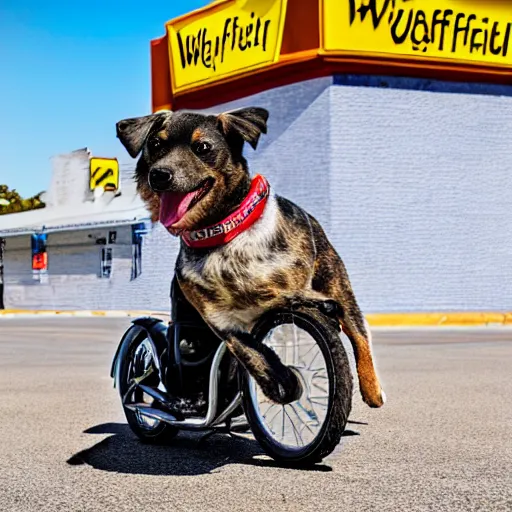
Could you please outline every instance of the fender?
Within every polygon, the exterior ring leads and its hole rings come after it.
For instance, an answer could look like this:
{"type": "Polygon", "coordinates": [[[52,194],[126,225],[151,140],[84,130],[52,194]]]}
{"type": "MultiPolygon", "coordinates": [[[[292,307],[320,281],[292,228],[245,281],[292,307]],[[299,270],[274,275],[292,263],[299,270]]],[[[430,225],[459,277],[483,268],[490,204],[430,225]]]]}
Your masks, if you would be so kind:
{"type": "MultiPolygon", "coordinates": [[[[123,349],[124,343],[127,337],[132,331],[135,326],[141,327],[147,334],[149,340],[153,347],[155,354],[161,355],[167,347],[167,336],[168,326],[160,319],[152,317],[140,317],[133,320],[131,326],[124,334],[118,346],[113,359],[110,374],[111,378],[114,378],[116,369],[117,361],[119,357],[124,351],[123,349]]],[[[162,373],[161,367],[157,369],[162,373]]],[[[161,379],[164,376],[160,375],[161,379]]]]}

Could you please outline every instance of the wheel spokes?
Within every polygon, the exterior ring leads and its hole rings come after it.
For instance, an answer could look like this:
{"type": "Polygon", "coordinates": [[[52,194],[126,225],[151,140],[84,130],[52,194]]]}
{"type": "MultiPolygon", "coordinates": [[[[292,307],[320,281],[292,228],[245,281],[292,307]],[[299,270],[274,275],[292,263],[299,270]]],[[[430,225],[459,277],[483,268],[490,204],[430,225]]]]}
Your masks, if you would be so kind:
{"type": "Polygon", "coordinates": [[[250,389],[254,407],[261,424],[269,436],[273,438],[275,442],[291,449],[302,449],[312,442],[320,432],[326,418],[329,401],[329,379],[327,369],[327,365],[320,348],[313,337],[306,331],[293,323],[277,325],[269,332],[263,342],[273,349],[285,364],[293,367],[295,372],[299,374],[303,389],[303,393],[299,400],[285,405],[270,402],[252,378],[250,389]]]}

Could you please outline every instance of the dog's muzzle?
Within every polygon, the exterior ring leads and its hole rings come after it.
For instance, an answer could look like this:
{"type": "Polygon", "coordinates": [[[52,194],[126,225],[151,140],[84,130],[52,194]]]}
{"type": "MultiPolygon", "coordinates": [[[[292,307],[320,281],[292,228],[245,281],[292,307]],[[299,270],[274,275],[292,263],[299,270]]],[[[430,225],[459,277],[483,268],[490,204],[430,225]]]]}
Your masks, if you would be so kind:
{"type": "Polygon", "coordinates": [[[153,191],[158,192],[163,192],[169,189],[171,185],[172,181],[172,174],[170,170],[159,168],[155,168],[150,170],[148,180],[150,186],[153,191]]]}

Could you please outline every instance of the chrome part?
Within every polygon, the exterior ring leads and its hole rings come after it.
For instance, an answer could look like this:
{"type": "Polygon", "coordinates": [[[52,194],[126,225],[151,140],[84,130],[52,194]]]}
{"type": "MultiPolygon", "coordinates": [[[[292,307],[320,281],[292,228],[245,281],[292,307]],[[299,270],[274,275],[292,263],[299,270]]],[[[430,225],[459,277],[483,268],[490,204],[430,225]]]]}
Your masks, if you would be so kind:
{"type": "MultiPolygon", "coordinates": [[[[210,370],[208,408],[205,418],[189,418],[185,420],[178,420],[173,416],[167,412],[156,409],[145,403],[138,403],[126,404],[126,407],[143,416],[156,420],[163,421],[178,428],[188,430],[203,429],[211,427],[216,422],[218,405],[218,398],[219,370],[222,359],[226,351],[226,346],[223,341],[219,346],[212,361],[212,365],[210,370]]],[[[233,405],[233,412],[238,404],[234,404],[234,400],[220,416],[227,418],[232,411],[226,413],[233,405]]]]}
{"type": "Polygon", "coordinates": [[[123,342],[125,338],[132,330],[132,329],[137,327],[145,332],[153,357],[155,366],[159,373],[160,380],[163,382],[164,378],[164,374],[160,363],[160,359],[158,355],[159,351],[163,353],[166,349],[167,345],[166,339],[168,326],[161,319],[149,316],[144,317],[138,317],[132,320],[132,326],[124,335],[113,362],[113,371],[115,366],[117,366],[117,358],[123,342]]]}
{"type": "Polygon", "coordinates": [[[139,414],[144,417],[150,418],[150,419],[163,421],[167,423],[172,423],[176,421],[176,418],[169,413],[162,410],[153,408],[148,405],[139,403],[141,404],[127,404],[126,407],[131,410],[139,414]]]}
{"type": "MultiPolygon", "coordinates": [[[[154,373],[154,364],[155,360],[154,351],[154,347],[149,339],[145,338],[137,347],[134,352],[133,358],[130,362],[128,373],[128,379],[130,379],[130,385],[123,398],[123,405],[127,402],[130,397],[137,393],[140,388],[140,383],[154,373]]],[[[158,424],[156,420],[143,415],[136,411],[138,421],[141,427],[150,430],[158,424]]],[[[143,391],[141,388],[139,398],[143,399],[143,391]]]]}
{"type": "MultiPolygon", "coordinates": [[[[160,363],[156,348],[153,342],[150,337],[146,331],[146,336],[141,343],[145,345],[145,351],[150,353],[153,361],[154,366],[158,372],[159,378],[162,383],[163,381],[163,372],[160,363]]],[[[114,373],[114,387],[118,387],[120,378],[119,371],[120,366],[117,359],[119,354],[116,354],[114,361],[112,370],[114,373]]],[[[148,376],[148,375],[144,376],[140,376],[139,381],[140,382],[148,376]]],[[[137,349],[139,349],[140,345],[137,349]]]]}
{"type": "Polygon", "coordinates": [[[214,356],[210,372],[209,387],[209,394],[208,401],[209,401],[207,414],[204,421],[204,426],[207,426],[211,425],[215,418],[217,413],[218,403],[218,388],[220,375],[219,374],[220,364],[227,349],[225,342],[221,342],[214,356]]]}
{"type": "Polygon", "coordinates": [[[248,431],[250,430],[250,426],[244,413],[241,415],[236,417],[231,420],[230,429],[234,432],[243,432],[248,431]]]}
{"type": "Polygon", "coordinates": [[[238,391],[234,398],[224,411],[224,412],[219,415],[211,425],[215,426],[222,423],[241,405],[241,393],[242,392],[238,391]]]}
{"type": "Polygon", "coordinates": [[[150,351],[152,356],[153,362],[158,372],[160,381],[163,382],[163,378],[164,374],[160,364],[160,360],[158,356],[156,348],[150,337],[149,336],[144,340],[147,342],[149,351],[150,351]]]}
{"type": "Polygon", "coordinates": [[[141,384],[139,384],[138,388],[146,394],[151,397],[165,407],[170,401],[172,399],[166,392],[159,389],[141,384]]]}
{"type": "Polygon", "coordinates": [[[203,430],[206,426],[203,418],[188,418],[187,420],[179,421],[169,413],[159,409],[154,408],[145,404],[131,404],[127,406],[128,408],[150,418],[163,421],[173,426],[186,430],[203,430]]]}
{"type": "Polygon", "coordinates": [[[329,379],[327,371],[327,365],[320,348],[310,334],[294,324],[281,324],[272,329],[263,341],[275,351],[283,363],[291,367],[299,378],[303,391],[299,399],[286,405],[278,404],[269,400],[262,392],[253,378],[249,377],[250,398],[259,421],[268,436],[276,443],[289,450],[300,450],[311,444],[319,434],[326,418],[329,402],[329,379]]]}

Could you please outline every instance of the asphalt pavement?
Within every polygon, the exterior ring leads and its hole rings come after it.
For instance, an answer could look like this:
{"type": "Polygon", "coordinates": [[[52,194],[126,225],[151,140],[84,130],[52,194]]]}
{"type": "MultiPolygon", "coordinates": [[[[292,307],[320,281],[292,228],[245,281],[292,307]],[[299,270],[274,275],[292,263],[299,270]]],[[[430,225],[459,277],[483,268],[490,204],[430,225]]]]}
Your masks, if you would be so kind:
{"type": "Polygon", "coordinates": [[[109,374],[111,359],[121,334],[129,323],[129,319],[0,318],[0,512],[110,511],[165,512],[244,511],[512,511],[512,329],[475,329],[381,330],[374,333],[374,349],[388,401],[380,411],[367,408],[356,394],[347,434],[334,454],[311,470],[283,468],[268,458],[250,436],[233,438],[221,433],[203,440],[201,434],[180,434],[170,446],[151,446],[140,443],[129,430],[109,374]]]}

